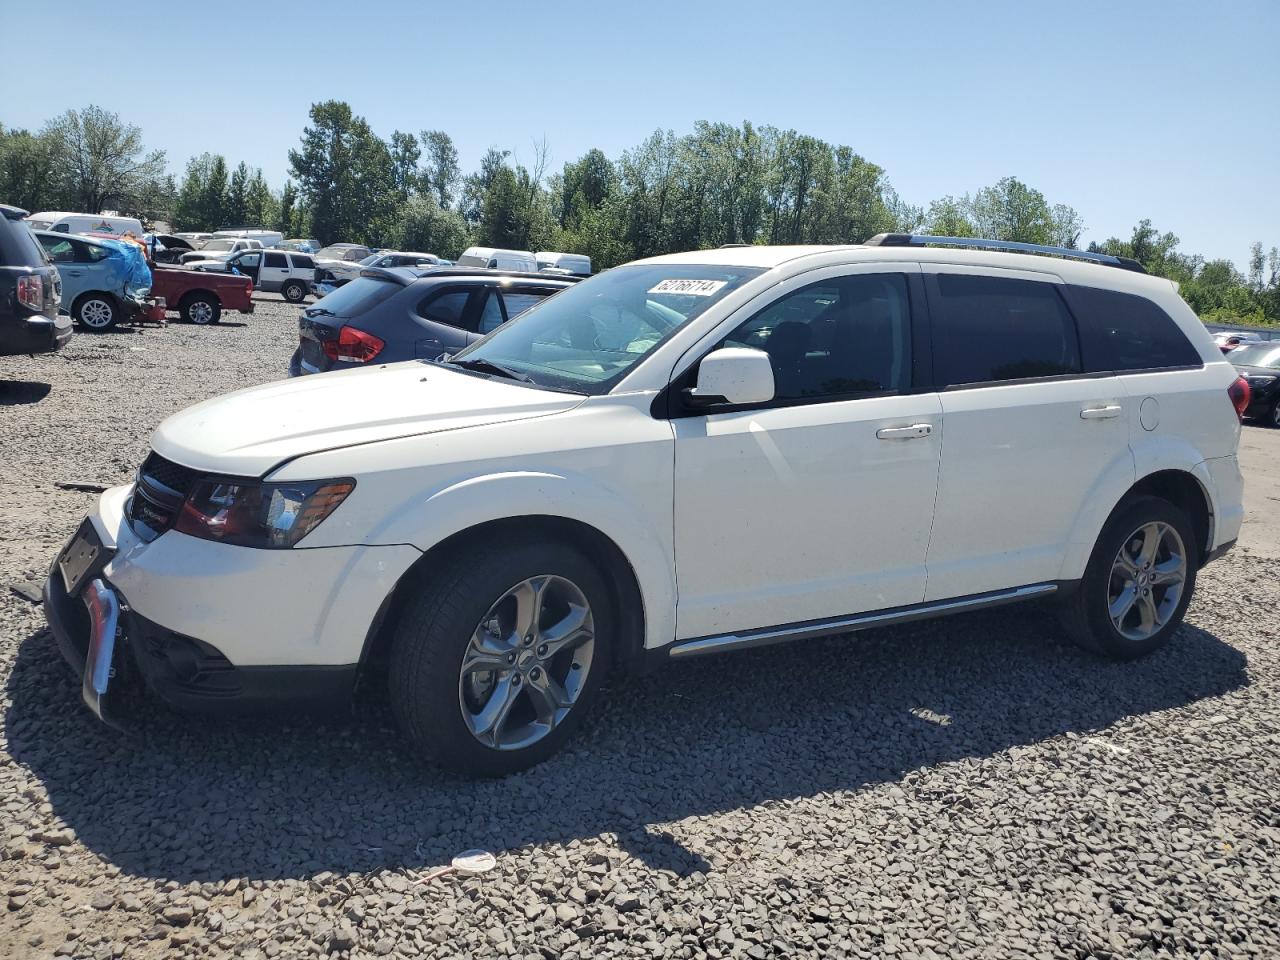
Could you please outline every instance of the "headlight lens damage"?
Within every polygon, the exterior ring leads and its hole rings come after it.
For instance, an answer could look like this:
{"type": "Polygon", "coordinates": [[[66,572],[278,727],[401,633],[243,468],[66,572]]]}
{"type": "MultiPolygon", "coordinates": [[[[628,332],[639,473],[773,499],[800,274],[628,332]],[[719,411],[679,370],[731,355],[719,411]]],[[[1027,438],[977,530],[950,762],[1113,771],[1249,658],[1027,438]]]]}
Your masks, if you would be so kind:
{"type": "Polygon", "coordinates": [[[328,480],[270,483],[249,480],[207,479],[198,482],[181,507],[175,527],[180,532],[205,539],[236,545],[263,548],[286,548],[294,546],[339,506],[355,487],[355,481],[350,478],[328,480]]]}

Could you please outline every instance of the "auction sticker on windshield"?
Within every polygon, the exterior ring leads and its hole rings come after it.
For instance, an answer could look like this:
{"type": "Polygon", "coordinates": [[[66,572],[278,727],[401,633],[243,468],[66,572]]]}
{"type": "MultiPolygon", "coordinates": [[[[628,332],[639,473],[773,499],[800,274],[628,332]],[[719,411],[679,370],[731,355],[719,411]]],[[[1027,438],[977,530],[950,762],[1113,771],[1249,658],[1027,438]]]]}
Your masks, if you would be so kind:
{"type": "Polygon", "coordinates": [[[727,281],[719,280],[677,279],[666,279],[648,290],[647,294],[667,294],[701,296],[712,296],[726,286],[727,281]]]}

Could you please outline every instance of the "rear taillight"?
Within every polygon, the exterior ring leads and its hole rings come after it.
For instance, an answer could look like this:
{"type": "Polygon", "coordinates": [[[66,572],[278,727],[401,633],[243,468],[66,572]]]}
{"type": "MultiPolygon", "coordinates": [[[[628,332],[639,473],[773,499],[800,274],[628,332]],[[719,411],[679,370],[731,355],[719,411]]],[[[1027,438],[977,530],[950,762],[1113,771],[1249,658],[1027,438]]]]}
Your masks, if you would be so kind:
{"type": "Polygon", "coordinates": [[[1243,377],[1239,377],[1228,387],[1228,394],[1238,417],[1242,420],[1251,399],[1251,389],[1247,380],[1243,377]]]}
{"type": "Polygon", "coordinates": [[[26,275],[18,278],[16,290],[18,302],[24,306],[34,311],[41,311],[43,307],[44,296],[42,276],[26,275]]]}
{"type": "Polygon", "coordinates": [[[321,343],[325,354],[332,361],[364,363],[374,360],[386,345],[382,339],[369,333],[350,326],[343,326],[337,340],[326,340],[321,343]]]}

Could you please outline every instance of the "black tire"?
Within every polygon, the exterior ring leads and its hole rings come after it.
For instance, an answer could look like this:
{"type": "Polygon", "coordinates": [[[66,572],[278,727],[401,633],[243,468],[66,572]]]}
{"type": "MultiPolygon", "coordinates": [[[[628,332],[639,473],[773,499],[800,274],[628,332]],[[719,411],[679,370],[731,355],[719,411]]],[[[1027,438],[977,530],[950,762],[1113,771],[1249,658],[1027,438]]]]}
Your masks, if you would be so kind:
{"type": "Polygon", "coordinates": [[[1267,423],[1270,427],[1280,429],[1280,399],[1277,399],[1273,404],[1267,416],[1267,423]]]}
{"type": "Polygon", "coordinates": [[[281,292],[285,300],[290,303],[301,303],[305,300],[307,293],[306,285],[300,281],[294,280],[289,280],[281,287],[281,292]]]}
{"type": "Polygon", "coordinates": [[[90,292],[80,296],[73,306],[72,315],[85,331],[97,333],[108,331],[115,327],[121,318],[122,312],[118,302],[109,294],[90,292]]]}
{"type": "MultiPolygon", "coordinates": [[[[1186,513],[1170,502],[1154,496],[1138,496],[1121,503],[1112,514],[1099,537],[1077,590],[1062,600],[1059,607],[1060,619],[1069,638],[1081,647],[1118,661],[1132,660],[1150,653],[1164,645],[1180,626],[1194,591],[1200,554],[1192,523],[1186,513]],[[1175,530],[1184,545],[1185,573],[1180,592],[1166,621],[1149,636],[1139,639],[1127,638],[1113,623],[1109,610],[1112,588],[1112,569],[1121,549],[1142,526],[1155,522],[1167,524],[1175,530]]],[[[1153,602],[1158,595],[1158,588],[1151,588],[1153,602]]]]}
{"type": "Polygon", "coordinates": [[[182,300],[179,309],[180,315],[184,321],[198,325],[207,325],[219,323],[221,312],[220,302],[213,294],[203,293],[195,293],[188,296],[182,300]]]}
{"type": "Polygon", "coordinates": [[[392,709],[403,731],[424,756],[456,771],[474,775],[501,776],[525,769],[547,759],[573,734],[593,705],[612,659],[609,645],[614,619],[607,588],[595,564],[573,547],[554,543],[509,540],[501,544],[476,544],[466,548],[423,578],[395,625],[388,671],[388,689],[392,709]],[[547,575],[566,579],[578,588],[589,605],[595,626],[588,674],[567,714],[538,740],[523,748],[500,750],[481,742],[464,720],[460,676],[463,657],[482,621],[509,590],[527,579],[547,575]]]}

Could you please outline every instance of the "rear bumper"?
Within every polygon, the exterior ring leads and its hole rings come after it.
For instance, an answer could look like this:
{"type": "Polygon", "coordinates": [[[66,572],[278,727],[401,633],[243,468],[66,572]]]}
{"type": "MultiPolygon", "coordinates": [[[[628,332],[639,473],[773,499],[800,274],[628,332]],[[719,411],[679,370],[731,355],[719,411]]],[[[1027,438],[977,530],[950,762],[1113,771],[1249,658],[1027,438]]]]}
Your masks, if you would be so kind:
{"type": "Polygon", "coordinates": [[[15,355],[51,352],[61,349],[72,335],[72,321],[70,315],[59,313],[53,318],[43,315],[35,315],[24,317],[0,317],[0,355],[15,355]]]}

